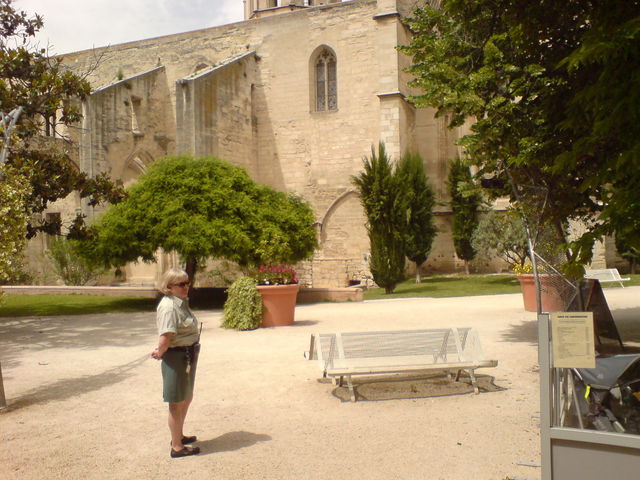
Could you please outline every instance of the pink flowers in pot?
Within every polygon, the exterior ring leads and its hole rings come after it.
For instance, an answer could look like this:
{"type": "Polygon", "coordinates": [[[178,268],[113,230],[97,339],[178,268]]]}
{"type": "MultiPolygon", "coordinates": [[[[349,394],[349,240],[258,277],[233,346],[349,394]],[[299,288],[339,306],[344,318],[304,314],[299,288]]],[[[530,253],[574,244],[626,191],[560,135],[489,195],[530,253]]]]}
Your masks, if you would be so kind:
{"type": "Polygon", "coordinates": [[[259,285],[285,285],[298,283],[298,279],[294,269],[287,265],[268,265],[260,267],[251,275],[255,278],[259,285]]]}

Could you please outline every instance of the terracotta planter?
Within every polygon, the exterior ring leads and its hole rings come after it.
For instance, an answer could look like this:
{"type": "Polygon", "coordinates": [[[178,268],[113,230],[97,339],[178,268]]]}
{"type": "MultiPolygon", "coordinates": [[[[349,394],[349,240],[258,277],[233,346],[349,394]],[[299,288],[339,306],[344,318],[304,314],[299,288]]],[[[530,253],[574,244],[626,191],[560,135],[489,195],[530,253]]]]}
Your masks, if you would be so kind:
{"type": "Polygon", "coordinates": [[[299,284],[291,284],[289,285],[259,285],[257,288],[262,297],[264,308],[262,327],[281,326],[293,324],[297,294],[299,289],[299,284]]]}
{"type": "MultiPolygon", "coordinates": [[[[560,294],[555,286],[556,279],[547,275],[540,275],[541,287],[541,291],[542,311],[546,312],[559,311],[565,311],[564,302],[560,294]]],[[[537,307],[535,283],[533,274],[519,274],[518,279],[520,283],[525,311],[537,312],[537,307]]]]}

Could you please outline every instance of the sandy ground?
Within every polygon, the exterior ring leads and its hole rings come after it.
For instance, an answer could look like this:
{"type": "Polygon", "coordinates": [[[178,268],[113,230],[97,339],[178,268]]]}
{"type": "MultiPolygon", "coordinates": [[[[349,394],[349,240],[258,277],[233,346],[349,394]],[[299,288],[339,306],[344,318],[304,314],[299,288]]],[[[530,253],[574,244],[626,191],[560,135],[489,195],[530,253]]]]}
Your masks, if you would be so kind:
{"type": "MultiPolygon", "coordinates": [[[[303,479],[502,480],[506,478],[540,478],[540,468],[522,464],[540,462],[538,376],[535,313],[523,312],[520,294],[441,299],[380,300],[361,303],[334,303],[297,306],[295,325],[243,332],[220,329],[221,311],[197,311],[204,326],[195,397],[184,433],[198,435],[202,455],[180,459],[170,459],[166,407],[162,401],[159,363],[148,357],[157,340],[153,313],[91,315],[0,319],[0,352],[8,407],[0,412],[0,479],[115,479],[178,478],[201,479],[303,479]],[[358,386],[359,402],[349,402],[345,389],[320,380],[320,365],[303,357],[312,332],[429,328],[443,326],[476,327],[487,358],[499,360],[499,367],[479,370],[482,393],[474,395],[468,381],[454,386],[442,375],[361,379],[358,386]]],[[[640,313],[640,287],[605,290],[616,321],[628,322],[640,313]]]]}

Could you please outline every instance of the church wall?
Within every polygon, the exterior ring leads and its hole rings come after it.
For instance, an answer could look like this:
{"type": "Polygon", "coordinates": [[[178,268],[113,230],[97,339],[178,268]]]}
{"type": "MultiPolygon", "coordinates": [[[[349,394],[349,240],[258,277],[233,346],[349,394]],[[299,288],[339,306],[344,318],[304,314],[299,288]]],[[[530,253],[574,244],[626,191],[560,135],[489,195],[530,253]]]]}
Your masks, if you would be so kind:
{"type": "Polygon", "coordinates": [[[212,155],[243,167],[252,175],[256,177],[255,160],[256,152],[255,125],[253,111],[253,86],[256,80],[255,65],[255,55],[251,53],[214,69],[207,70],[202,74],[178,80],[176,104],[178,153],[191,153],[198,157],[212,155]]]}
{"type": "MultiPolygon", "coordinates": [[[[361,171],[363,159],[381,139],[394,159],[406,150],[417,150],[424,158],[428,174],[440,198],[447,196],[441,184],[446,177],[446,163],[451,158],[453,133],[446,131],[430,110],[415,110],[404,98],[410,92],[406,86],[407,74],[401,70],[411,62],[394,48],[409,36],[394,10],[408,7],[404,0],[380,2],[362,0],[297,11],[219,27],[123,44],[108,48],[65,55],[65,62],[78,72],[86,72],[98,56],[99,66],[88,76],[94,87],[107,86],[91,96],[84,126],[90,130],[90,140],[83,140],[82,169],[88,172],[109,171],[116,178],[134,179],[137,174],[126,165],[145,164],[151,158],[182,151],[216,155],[233,163],[245,166],[254,179],[279,189],[299,193],[313,206],[317,221],[329,235],[307,267],[315,285],[337,286],[364,274],[369,247],[362,209],[355,195],[344,202],[344,195],[353,190],[350,177],[361,171]],[[165,118],[157,133],[136,137],[131,130],[131,113],[123,107],[128,92],[118,77],[131,77],[162,65],[162,72],[143,79],[148,85],[139,89],[158,101],[147,103],[159,109],[147,118],[165,118]],[[338,110],[315,112],[312,57],[322,45],[330,48],[337,57],[338,110]],[[152,140],[159,135],[164,139],[164,148],[152,140]],[[238,61],[228,61],[252,53],[238,61]],[[136,155],[140,149],[149,155],[136,155]]],[[[446,250],[433,258],[447,258],[450,251],[446,250]]],[[[137,90],[138,80],[128,82],[137,90]]]]}

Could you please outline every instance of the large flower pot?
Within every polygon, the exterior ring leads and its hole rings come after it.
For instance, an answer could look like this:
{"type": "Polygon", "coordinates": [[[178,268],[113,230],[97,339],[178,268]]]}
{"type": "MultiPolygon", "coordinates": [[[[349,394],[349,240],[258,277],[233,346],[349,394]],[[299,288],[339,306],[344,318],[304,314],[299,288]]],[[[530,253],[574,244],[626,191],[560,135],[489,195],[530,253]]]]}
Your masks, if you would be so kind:
{"type": "Polygon", "coordinates": [[[281,326],[293,324],[297,294],[299,289],[299,284],[291,284],[289,285],[259,285],[257,288],[262,297],[264,309],[262,327],[281,326]]]}
{"type": "MultiPolygon", "coordinates": [[[[555,276],[540,274],[542,311],[546,312],[559,311],[564,311],[565,307],[564,302],[556,284],[558,280],[555,276]]],[[[520,283],[525,311],[529,311],[533,312],[537,311],[537,303],[536,296],[535,279],[533,274],[519,274],[518,279],[520,283]]]]}

